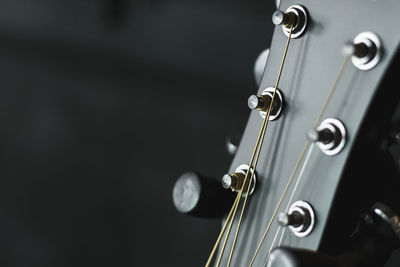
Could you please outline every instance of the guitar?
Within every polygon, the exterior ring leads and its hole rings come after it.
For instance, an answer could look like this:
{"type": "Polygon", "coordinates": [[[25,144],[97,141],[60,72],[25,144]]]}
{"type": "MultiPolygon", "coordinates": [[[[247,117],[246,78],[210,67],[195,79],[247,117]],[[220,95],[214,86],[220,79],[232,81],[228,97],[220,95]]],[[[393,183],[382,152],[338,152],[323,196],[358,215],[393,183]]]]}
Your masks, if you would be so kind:
{"type": "Polygon", "coordinates": [[[249,97],[250,117],[229,171],[222,179],[223,189],[203,189],[215,186],[212,182],[202,183],[203,178],[194,173],[181,176],[174,189],[174,203],[184,213],[198,213],[202,216],[211,210],[215,211],[212,216],[223,215],[222,230],[205,266],[382,266],[398,243],[399,234],[398,215],[391,210],[400,210],[398,191],[400,180],[397,165],[388,151],[397,146],[400,128],[396,123],[400,92],[395,85],[400,63],[398,52],[400,33],[396,28],[400,21],[399,15],[400,3],[395,0],[327,0],[323,1],[307,0],[300,1],[282,0],[278,11],[273,14],[273,22],[276,26],[268,58],[257,94],[249,97]],[[198,207],[200,200],[207,197],[209,201],[206,206],[198,207]],[[233,207],[227,208],[226,201],[233,207]]]}

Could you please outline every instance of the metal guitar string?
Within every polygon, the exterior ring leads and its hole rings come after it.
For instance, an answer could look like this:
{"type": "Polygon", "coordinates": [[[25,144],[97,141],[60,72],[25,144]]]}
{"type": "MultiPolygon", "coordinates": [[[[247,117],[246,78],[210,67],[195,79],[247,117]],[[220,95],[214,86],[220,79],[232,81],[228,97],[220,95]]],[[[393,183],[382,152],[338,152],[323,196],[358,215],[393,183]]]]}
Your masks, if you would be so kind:
{"type": "MultiPolygon", "coordinates": [[[[267,234],[278,211],[284,199],[296,173],[305,154],[310,145],[310,142],[306,142],[306,143],[296,163],[295,167],[292,172],[281,196],[275,209],[269,222],[267,226],[257,247],[249,266],[250,267],[253,265],[254,261],[260,250],[261,246],[265,239],[267,234]]],[[[316,128],[320,121],[332,96],[343,73],[346,65],[352,55],[348,55],[345,59],[341,66],[338,74],[333,85],[330,90],[322,108],[315,122],[313,127],[316,128]]]]}
{"type": "MultiPolygon", "coordinates": [[[[261,143],[259,148],[257,154],[253,170],[255,171],[257,166],[262,147],[267,128],[271,111],[279,84],[283,69],[287,54],[291,38],[293,28],[292,24],[286,44],[280,67],[274,90],[269,108],[265,118],[264,117],[264,121],[266,121],[266,125],[262,132],[261,143]]],[[[228,261],[227,267],[229,267],[231,262],[236,243],[241,224],[246,206],[249,194],[250,189],[252,184],[252,177],[254,173],[253,171],[250,178],[249,183],[242,208],[237,227],[234,238],[228,261]]]]}
{"type": "Polygon", "coordinates": [[[251,159],[248,170],[247,170],[243,184],[241,188],[236,197],[239,200],[232,206],[233,215],[229,220],[227,219],[225,223],[226,225],[229,221],[229,224],[228,231],[225,237],[221,251],[218,258],[216,266],[218,267],[219,266],[222,259],[222,255],[223,255],[232,226],[239,204],[241,197],[243,193],[244,187],[247,181],[250,170],[254,160],[254,157],[256,153],[262,136],[261,134],[264,130],[266,125],[264,120],[262,127],[262,131],[258,137],[251,159]]]}
{"type": "MultiPolygon", "coordinates": [[[[265,134],[269,120],[268,121],[272,108],[276,92],[278,86],[287,52],[293,27],[291,26],[290,35],[286,44],[284,55],[280,68],[275,88],[269,108],[263,122],[260,133],[259,135],[250,161],[248,170],[247,170],[243,184],[238,194],[237,199],[232,207],[231,214],[233,210],[233,214],[228,220],[228,217],[218,239],[211,254],[209,258],[206,266],[209,266],[214,256],[215,252],[226,229],[226,226],[229,220],[228,232],[225,237],[224,241],[216,266],[219,266],[232,226],[237,210],[242,195],[248,179],[251,172],[249,184],[247,188],[247,193],[245,197],[245,203],[248,197],[252,182],[252,177],[255,171],[265,134]],[[254,162],[254,158],[257,152],[256,164],[254,165],[253,172],[250,171],[254,162]],[[259,144],[261,140],[261,145],[259,144]]],[[[242,209],[241,217],[242,217],[244,209],[242,209]]],[[[235,241],[237,237],[237,233],[235,234],[235,241]]],[[[229,266],[230,260],[228,264],[229,266]]],[[[233,252],[233,250],[230,251],[233,252]]]]}
{"type": "Polygon", "coordinates": [[[216,242],[209,257],[205,266],[208,267],[210,266],[212,260],[215,253],[222,238],[224,234],[225,230],[232,215],[234,209],[239,202],[240,200],[240,195],[238,194],[230,211],[227,217],[223,227],[222,230],[221,230],[216,242]]]}
{"type": "MultiPolygon", "coordinates": [[[[301,169],[295,185],[293,189],[287,205],[285,209],[285,213],[286,212],[289,210],[290,204],[292,201],[296,191],[297,191],[298,186],[300,183],[303,177],[304,172],[308,163],[313,150],[315,145],[316,144],[312,143],[309,149],[306,157],[304,161],[303,165],[301,169]]],[[[279,226],[274,237],[272,244],[269,251],[267,255],[266,261],[267,263],[270,254],[273,248],[276,241],[277,236],[278,236],[280,231],[282,228],[283,227],[279,226]]],[[[278,246],[280,245],[282,240],[285,229],[283,229],[278,246]]]]}
{"type": "MultiPolygon", "coordinates": [[[[248,170],[247,170],[243,184],[241,188],[236,197],[238,200],[232,207],[233,215],[229,220],[227,219],[225,223],[226,224],[230,223],[229,224],[228,231],[225,237],[223,245],[220,253],[218,258],[216,266],[218,267],[222,258],[223,253],[225,249],[230,232],[232,227],[233,221],[235,217],[240,200],[241,196],[242,196],[245,184],[246,184],[251,167],[250,167],[253,163],[255,154],[256,154],[259,144],[261,136],[261,131],[258,137],[251,159],[248,170]]],[[[262,127],[262,131],[264,130],[265,126],[264,120],[262,127]]],[[[217,240],[216,246],[219,244],[220,240],[219,241],[217,240]]],[[[212,259],[214,255],[210,255],[211,260],[212,259]]],[[[226,230],[224,228],[223,231],[221,229],[221,233],[224,233],[222,232],[226,230]]]]}

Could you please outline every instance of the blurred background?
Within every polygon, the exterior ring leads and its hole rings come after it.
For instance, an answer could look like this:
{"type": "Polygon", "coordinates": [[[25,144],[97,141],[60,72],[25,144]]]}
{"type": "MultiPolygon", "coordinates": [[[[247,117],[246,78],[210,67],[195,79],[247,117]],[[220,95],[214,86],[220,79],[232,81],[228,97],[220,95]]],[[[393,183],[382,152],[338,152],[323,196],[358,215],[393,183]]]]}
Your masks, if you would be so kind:
{"type": "Polygon", "coordinates": [[[173,206],[171,195],[174,182],[184,171],[195,170],[207,175],[218,177],[228,169],[231,159],[225,148],[225,140],[230,133],[244,127],[248,116],[247,97],[257,90],[253,75],[253,65],[260,52],[269,46],[272,33],[271,15],[276,6],[273,0],[228,1],[164,0],[3,0],[0,4],[0,72],[1,81],[0,100],[1,115],[0,206],[0,266],[200,266],[204,264],[218,233],[221,221],[192,218],[179,214],[173,206]]]}

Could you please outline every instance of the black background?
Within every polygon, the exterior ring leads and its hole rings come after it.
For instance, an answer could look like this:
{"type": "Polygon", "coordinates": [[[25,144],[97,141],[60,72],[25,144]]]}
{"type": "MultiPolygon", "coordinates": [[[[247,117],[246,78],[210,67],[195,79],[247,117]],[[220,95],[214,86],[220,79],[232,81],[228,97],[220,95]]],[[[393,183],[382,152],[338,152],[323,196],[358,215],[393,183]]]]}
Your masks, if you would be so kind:
{"type": "Polygon", "coordinates": [[[219,229],[219,221],[191,218],[178,214],[173,207],[171,196],[174,182],[184,171],[193,170],[218,177],[228,168],[231,159],[225,150],[225,139],[231,131],[244,128],[248,114],[247,96],[257,90],[253,76],[253,64],[259,53],[269,45],[272,33],[271,15],[274,9],[274,1],[252,0],[248,1],[142,0],[5,0],[0,2],[0,75],[1,79],[0,102],[1,129],[0,134],[0,266],[199,266],[204,264],[219,229]]]}

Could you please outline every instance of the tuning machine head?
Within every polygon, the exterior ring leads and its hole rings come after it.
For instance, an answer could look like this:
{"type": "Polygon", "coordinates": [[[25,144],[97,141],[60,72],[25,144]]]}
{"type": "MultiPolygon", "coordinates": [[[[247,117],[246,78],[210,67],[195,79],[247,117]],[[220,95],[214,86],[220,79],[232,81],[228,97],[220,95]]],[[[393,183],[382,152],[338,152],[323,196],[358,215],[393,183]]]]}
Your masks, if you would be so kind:
{"type": "Polygon", "coordinates": [[[278,89],[275,90],[275,88],[269,87],[264,90],[260,95],[251,95],[248,100],[248,107],[252,110],[258,110],[262,118],[265,118],[268,110],[272,103],[272,109],[270,113],[269,120],[277,120],[280,115],[283,109],[284,105],[284,101],[282,92],[278,89]],[[273,103],[272,100],[273,98],[273,103]]]}
{"type": "MultiPolygon", "coordinates": [[[[222,182],[221,180],[222,186],[223,188],[232,190],[234,192],[239,192],[241,189],[243,185],[249,166],[246,164],[242,164],[236,169],[234,173],[230,174],[225,174],[222,178],[222,182]]],[[[249,195],[253,194],[256,184],[256,175],[254,172],[252,175],[253,169],[254,168],[251,168],[248,176],[252,178],[251,187],[249,190],[249,195]]],[[[250,179],[248,178],[246,182],[246,185],[250,184],[249,183],[250,179]]],[[[243,197],[247,196],[246,195],[245,191],[242,196],[243,197]]],[[[248,187],[244,186],[245,190],[248,187]]]]}
{"type": "Polygon", "coordinates": [[[308,15],[306,10],[303,6],[299,5],[294,5],[290,7],[284,12],[280,10],[274,11],[272,18],[272,22],[277,26],[282,25],[282,29],[285,35],[289,36],[292,27],[291,38],[297,38],[301,36],[306,29],[308,21],[308,15]]]}
{"type": "Polygon", "coordinates": [[[315,223],[316,219],[315,217],[315,213],[312,207],[308,202],[302,201],[297,201],[292,204],[287,213],[285,212],[280,213],[278,219],[278,223],[282,226],[287,227],[298,237],[304,237],[310,234],[314,228],[315,223]]]}
{"type": "Polygon", "coordinates": [[[369,70],[375,67],[379,62],[381,58],[382,54],[382,47],[381,42],[378,36],[371,32],[363,32],[358,34],[353,41],[346,44],[343,49],[343,53],[347,56],[351,56],[351,59],[354,66],[361,70],[369,70]]]}
{"type": "Polygon", "coordinates": [[[340,120],[331,118],[325,120],[315,129],[311,129],[308,133],[308,139],[313,142],[317,143],[322,152],[328,155],[335,155],[342,151],[345,145],[346,141],[346,128],[340,120]]]}

